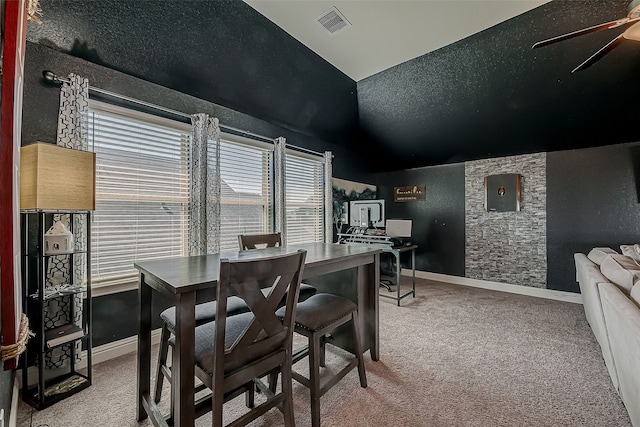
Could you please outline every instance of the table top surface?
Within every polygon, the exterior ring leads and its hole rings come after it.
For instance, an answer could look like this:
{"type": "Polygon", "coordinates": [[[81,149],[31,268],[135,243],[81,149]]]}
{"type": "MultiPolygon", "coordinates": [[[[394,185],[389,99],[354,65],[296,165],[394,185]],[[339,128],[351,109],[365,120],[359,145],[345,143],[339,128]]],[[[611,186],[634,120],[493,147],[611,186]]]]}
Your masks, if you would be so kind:
{"type": "Polygon", "coordinates": [[[415,244],[405,244],[401,245],[393,246],[387,243],[378,242],[354,241],[352,242],[344,242],[343,245],[361,246],[365,246],[376,247],[380,249],[384,252],[404,252],[417,249],[419,247],[415,244]]]}
{"type": "Polygon", "coordinates": [[[381,252],[380,248],[364,245],[351,245],[316,243],[307,244],[296,244],[287,246],[228,252],[208,255],[168,258],[159,260],[136,262],[133,266],[144,274],[146,280],[151,279],[174,293],[187,292],[202,289],[215,285],[219,277],[219,269],[220,259],[239,260],[250,260],[296,252],[299,248],[307,251],[305,267],[313,267],[375,254],[381,252]]]}

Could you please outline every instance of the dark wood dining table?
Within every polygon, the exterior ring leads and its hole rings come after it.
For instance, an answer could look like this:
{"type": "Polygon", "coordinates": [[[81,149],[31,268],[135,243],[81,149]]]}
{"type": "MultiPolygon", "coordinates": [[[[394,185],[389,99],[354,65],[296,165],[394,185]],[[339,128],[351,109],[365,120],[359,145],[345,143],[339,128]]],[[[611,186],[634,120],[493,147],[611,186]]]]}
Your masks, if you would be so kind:
{"type": "Polygon", "coordinates": [[[341,283],[327,290],[353,298],[359,308],[360,335],[363,342],[363,352],[369,350],[372,360],[379,361],[379,322],[378,285],[380,280],[379,265],[380,248],[355,245],[312,243],[199,256],[180,257],[134,263],[139,272],[139,323],[137,373],[137,421],[150,417],[155,426],[193,426],[196,418],[194,399],[195,383],[194,379],[195,317],[196,292],[216,286],[219,276],[219,259],[250,259],[292,252],[302,249],[307,251],[303,280],[354,268],[357,272],[355,283],[346,285],[341,283]],[[151,359],[152,299],[155,290],[172,298],[176,308],[175,346],[172,355],[172,378],[173,414],[163,415],[154,401],[151,391],[151,359]]]}

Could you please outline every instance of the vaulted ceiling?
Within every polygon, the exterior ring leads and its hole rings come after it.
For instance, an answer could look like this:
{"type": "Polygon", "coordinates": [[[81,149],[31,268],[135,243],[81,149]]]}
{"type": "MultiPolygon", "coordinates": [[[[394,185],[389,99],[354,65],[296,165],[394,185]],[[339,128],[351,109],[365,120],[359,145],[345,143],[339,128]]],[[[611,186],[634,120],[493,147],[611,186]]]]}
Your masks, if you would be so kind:
{"type": "Polygon", "coordinates": [[[394,66],[451,44],[491,27],[550,1],[540,0],[496,1],[492,0],[457,1],[429,0],[417,1],[405,0],[381,1],[325,0],[285,1],[279,0],[243,0],[248,4],[351,78],[357,81],[394,66]],[[327,16],[329,30],[317,18],[327,16]]]}
{"type": "MultiPolygon", "coordinates": [[[[374,170],[390,170],[509,155],[639,141],[640,85],[640,43],[627,41],[586,70],[571,74],[572,69],[622,31],[625,27],[594,33],[532,51],[531,45],[539,40],[626,16],[628,0],[576,0],[489,2],[453,2],[467,5],[470,12],[480,3],[510,3],[512,19],[478,16],[479,28],[469,24],[469,16],[442,15],[435,20],[445,24],[416,28],[412,44],[424,50],[405,62],[396,58],[383,71],[375,72],[381,65],[367,65],[369,71],[341,71],[339,62],[328,63],[317,47],[315,52],[243,1],[216,1],[98,0],[87,2],[68,0],[42,0],[42,25],[29,24],[28,40],[202,99],[205,99],[328,142],[346,145],[362,153],[374,170]],[[436,31],[439,42],[434,46],[426,30],[436,31]]],[[[380,22],[379,31],[382,40],[393,40],[395,33],[380,22]]],[[[365,41],[380,45],[380,37],[365,41]]],[[[118,87],[104,87],[117,92],[118,87]]]]}

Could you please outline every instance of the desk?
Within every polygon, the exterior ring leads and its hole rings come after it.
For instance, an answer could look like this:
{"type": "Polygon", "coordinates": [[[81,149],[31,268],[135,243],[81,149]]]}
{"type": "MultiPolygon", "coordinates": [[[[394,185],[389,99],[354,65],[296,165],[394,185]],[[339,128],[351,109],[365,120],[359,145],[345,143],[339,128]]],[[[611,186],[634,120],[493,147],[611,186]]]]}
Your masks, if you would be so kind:
{"type": "Polygon", "coordinates": [[[363,351],[369,350],[372,360],[377,361],[379,357],[379,315],[378,306],[379,260],[380,248],[363,246],[315,243],[200,256],[174,258],[135,263],[135,268],[139,269],[139,326],[137,371],[137,418],[139,422],[149,416],[155,426],[168,426],[172,422],[174,426],[193,427],[195,419],[194,394],[194,356],[196,291],[216,286],[219,276],[219,258],[238,259],[250,259],[294,252],[304,248],[307,252],[303,279],[357,267],[357,300],[363,351]],[[161,414],[150,393],[151,361],[151,351],[152,291],[158,291],[172,298],[176,307],[176,333],[172,364],[172,388],[174,403],[173,419],[169,419],[161,414]]]}
{"type": "Polygon", "coordinates": [[[382,293],[379,295],[382,297],[396,300],[398,306],[400,306],[400,301],[404,298],[410,295],[415,298],[415,250],[418,246],[413,244],[400,246],[392,246],[391,241],[389,236],[377,234],[338,233],[338,241],[343,244],[352,245],[368,245],[380,248],[385,253],[389,253],[395,258],[396,264],[395,274],[396,276],[396,296],[382,293]],[[411,251],[412,286],[411,290],[401,295],[401,287],[400,283],[401,277],[401,266],[400,259],[401,253],[411,251]]]}
{"type": "Polygon", "coordinates": [[[381,248],[383,252],[392,254],[396,261],[396,267],[395,271],[396,275],[396,294],[395,296],[382,293],[379,296],[396,300],[398,306],[400,306],[400,301],[404,298],[410,295],[415,298],[415,250],[418,245],[410,245],[408,246],[402,246],[394,247],[388,246],[385,248],[381,248]],[[411,251],[412,284],[412,290],[408,291],[401,295],[401,287],[400,283],[401,277],[401,268],[400,257],[401,253],[407,252],[411,251]]]}

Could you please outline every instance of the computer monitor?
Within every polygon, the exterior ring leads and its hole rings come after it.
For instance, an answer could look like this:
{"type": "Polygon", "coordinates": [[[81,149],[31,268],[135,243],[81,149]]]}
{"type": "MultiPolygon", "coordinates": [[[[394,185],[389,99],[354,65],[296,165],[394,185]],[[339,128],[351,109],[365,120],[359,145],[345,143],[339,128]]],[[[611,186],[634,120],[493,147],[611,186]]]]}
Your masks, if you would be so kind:
{"type": "Polygon", "coordinates": [[[399,220],[387,219],[385,225],[386,231],[386,235],[390,237],[394,237],[405,238],[411,237],[412,220],[399,220]]]}
{"type": "Polygon", "coordinates": [[[385,199],[379,200],[361,200],[351,201],[349,208],[350,226],[361,227],[367,227],[371,226],[378,227],[383,227],[385,223],[385,218],[384,209],[385,199]]]}

